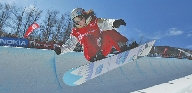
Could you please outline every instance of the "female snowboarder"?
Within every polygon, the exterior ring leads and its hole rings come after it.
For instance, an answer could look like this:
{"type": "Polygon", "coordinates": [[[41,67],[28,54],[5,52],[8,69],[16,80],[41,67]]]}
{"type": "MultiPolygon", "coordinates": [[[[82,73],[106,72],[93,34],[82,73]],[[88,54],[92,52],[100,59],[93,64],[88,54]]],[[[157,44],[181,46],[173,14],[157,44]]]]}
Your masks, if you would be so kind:
{"type": "Polygon", "coordinates": [[[72,28],[71,34],[69,39],[67,40],[65,44],[64,44],[60,47],[55,47],[54,51],[55,51],[57,55],[71,51],[73,51],[76,46],[76,45],[78,42],[83,46],[83,50],[85,58],[89,61],[92,62],[105,58],[111,51],[112,48],[115,48],[117,51],[122,52],[127,50],[127,43],[128,39],[124,36],[123,36],[118,32],[114,29],[117,28],[119,28],[120,25],[122,25],[126,26],[126,23],[121,19],[115,20],[117,19],[109,19],[97,18],[92,10],[86,11],[82,8],[76,8],[72,10],[71,14],[71,18],[74,24],[74,28],[72,28]]]}

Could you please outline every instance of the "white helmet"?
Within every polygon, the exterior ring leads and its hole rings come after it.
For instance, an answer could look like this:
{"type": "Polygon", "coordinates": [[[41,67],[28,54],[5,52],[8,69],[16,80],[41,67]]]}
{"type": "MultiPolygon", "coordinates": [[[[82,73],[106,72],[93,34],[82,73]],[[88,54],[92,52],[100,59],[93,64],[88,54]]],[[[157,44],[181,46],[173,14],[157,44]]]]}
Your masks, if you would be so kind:
{"type": "Polygon", "coordinates": [[[72,21],[75,17],[79,16],[84,15],[84,11],[86,11],[82,8],[76,8],[72,10],[71,15],[71,17],[72,21]]]}

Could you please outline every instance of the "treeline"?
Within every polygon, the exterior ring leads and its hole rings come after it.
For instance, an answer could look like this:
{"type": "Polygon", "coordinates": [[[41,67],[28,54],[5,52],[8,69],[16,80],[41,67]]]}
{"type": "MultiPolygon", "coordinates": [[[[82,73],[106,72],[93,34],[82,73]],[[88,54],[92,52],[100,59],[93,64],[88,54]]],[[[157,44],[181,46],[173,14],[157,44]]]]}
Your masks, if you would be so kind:
{"type": "Polygon", "coordinates": [[[19,38],[23,38],[24,35],[30,25],[35,22],[39,24],[40,26],[40,28],[36,29],[30,34],[29,38],[32,39],[37,39],[40,41],[55,41],[62,42],[64,43],[69,37],[72,26],[72,23],[70,19],[70,13],[66,12],[65,13],[61,13],[57,10],[52,10],[48,9],[45,11],[44,11],[40,9],[35,6],[31,7],[20,7],[15,5],[5,4],[0,3],[0,36],[2,36],[10,34],[14,36],[19,38]],[[44,12],[44,16],[43,14],[44,12]]]}

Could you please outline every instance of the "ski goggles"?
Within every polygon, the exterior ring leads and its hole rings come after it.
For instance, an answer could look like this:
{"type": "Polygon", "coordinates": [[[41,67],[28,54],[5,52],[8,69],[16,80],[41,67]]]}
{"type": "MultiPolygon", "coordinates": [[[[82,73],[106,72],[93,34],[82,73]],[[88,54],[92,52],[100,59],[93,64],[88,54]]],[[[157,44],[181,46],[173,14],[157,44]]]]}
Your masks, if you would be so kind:
{"type": "Polygon", "coordinates": [[[79,16],[75,18],[74,17],[73,21],[76,25],[77,24],[83,19],[83,16],[79,16]]]}

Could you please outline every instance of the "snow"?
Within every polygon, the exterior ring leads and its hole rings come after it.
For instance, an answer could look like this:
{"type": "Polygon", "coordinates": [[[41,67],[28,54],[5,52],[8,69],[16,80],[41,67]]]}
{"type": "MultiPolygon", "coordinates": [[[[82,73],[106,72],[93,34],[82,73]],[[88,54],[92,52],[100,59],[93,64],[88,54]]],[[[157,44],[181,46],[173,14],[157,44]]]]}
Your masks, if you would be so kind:
{"type": "Polygon", "coordinates": [[[1,46],[0,49],[0,93],[91,93],[151,93],[192,93],[192,60],[182,59],[160,58],[145,57],[133,62],[128,63],[120,68],[117,68],[111,71],[85,83],[81,85],[73,87],[67,85],[63,83],[62,78],[64,73],[73,67],[89,63],[87,62],[82,53],[72,52],[60,55],[55,55],[54,51],[49,50],[33,49],[6,47],[1,46]]]}
{"type": "Polygon", "coordinates": [[[133,93],[192,93],[192,82],[191,84],[192,80],[192,75],[187,75],[189,76],[185,76],[185,77],[173,80],[166,83],[161,84],[157,85],[144,89],[135,91],[136,92],[130,92],[133,93]]]}

